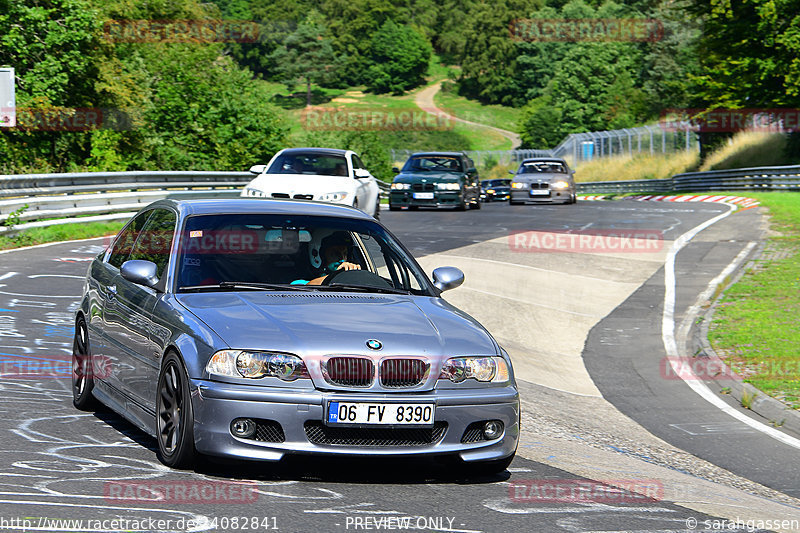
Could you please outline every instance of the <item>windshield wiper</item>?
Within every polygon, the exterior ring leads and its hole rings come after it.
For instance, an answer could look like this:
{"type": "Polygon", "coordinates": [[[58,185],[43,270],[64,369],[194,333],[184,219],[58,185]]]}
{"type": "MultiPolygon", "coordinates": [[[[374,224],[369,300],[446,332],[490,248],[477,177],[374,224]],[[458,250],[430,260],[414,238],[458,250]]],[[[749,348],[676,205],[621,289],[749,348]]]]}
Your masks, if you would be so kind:
{"type": "Polygon", "coordinates": [[[394,294],[410,294],[410,291],[402,289],[387,287],[380,287],[361,285],[335,284],[331,285],[326,285],[308,286],[320,290],[335,291],[339,290],[344,291],[371,292],[394,294]]]}
{"type": "Polygon", "coordinates": [[[223,281],[218,284],[188,286],[180,287],[178,291],[191,291],[212,290],[225,289],[229,290],[238,289],[263,290],[274,291],[306,291],[310,290],[303,285],[291,285],[249,282],[237,282],[223,281]]]}

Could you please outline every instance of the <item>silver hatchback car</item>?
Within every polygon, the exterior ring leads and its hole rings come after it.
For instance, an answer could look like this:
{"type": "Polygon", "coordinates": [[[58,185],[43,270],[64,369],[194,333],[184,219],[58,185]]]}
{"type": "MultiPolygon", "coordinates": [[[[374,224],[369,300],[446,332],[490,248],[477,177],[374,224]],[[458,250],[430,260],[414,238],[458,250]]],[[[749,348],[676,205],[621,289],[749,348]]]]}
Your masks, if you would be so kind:
{"type": "Polygon", "coordinates": [[[190,467],[199,454],[276,462],[288,454],[452,456],[460,459],[469,470],[482,473],[505,470],[515,455],[519,433],[519,397],[509,356],[476,320],[443,300],[440,293],[463,282],[462,272],[449,266],[434,270],[432,282],[408,252],[378,221],[354,208],[312,202],[236,199],[155,202],[138,213],[90,266],[76,322],[73,356],[73,393],[75,407],[90,410],[97,399],[157,439],[159,460],[174,468],[190,467]]]}

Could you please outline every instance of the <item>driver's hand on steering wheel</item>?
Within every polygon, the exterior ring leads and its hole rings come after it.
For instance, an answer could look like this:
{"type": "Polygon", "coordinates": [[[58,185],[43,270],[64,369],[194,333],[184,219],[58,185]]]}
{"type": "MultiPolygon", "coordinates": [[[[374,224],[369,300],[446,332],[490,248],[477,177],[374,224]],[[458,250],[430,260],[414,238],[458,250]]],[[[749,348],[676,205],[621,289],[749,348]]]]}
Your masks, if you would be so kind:
{"type": "Polygon", "coordinates": [[[362,269],[360,265],[349,262],[344,262],[337,268],[337,272],[339,270],[358,270],[362,269]]]}

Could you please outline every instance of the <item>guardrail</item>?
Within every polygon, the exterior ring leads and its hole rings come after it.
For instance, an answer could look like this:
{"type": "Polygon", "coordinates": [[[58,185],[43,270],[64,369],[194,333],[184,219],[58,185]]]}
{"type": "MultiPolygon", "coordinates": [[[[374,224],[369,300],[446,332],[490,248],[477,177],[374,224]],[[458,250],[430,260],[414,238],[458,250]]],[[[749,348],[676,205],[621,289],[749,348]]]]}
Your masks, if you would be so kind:
{"type": "Polygon", "coordinates": [[[638,192],[705,191],[785,191],[800,190],[800,165],[795,166],[761,167],[738,169],[683,173],[666,179],[596,182],[578,182],[578,192],[586,194],[606,194],[638,192]]]}
{"type": "MultiPolygon", "coordinates": [[[[127,218],[144,206],[159,199],[168,198],[215,198],[238,197],[242,189],[254,176],[249,172],[193,171],[133,171],[129,172],[111,172],[11,175],[0,175],[0,233],[10,232],[7,221],[12,218],[16,230],[59,223],[122,219],[127,218]]],[[[379,181],[382,197],[389,191],[389,185],[379,181]]]]}
{"type": "Polygon", "coordinates": [[[7,222],[11,217],[17,229],[46,225],[54,223],[43,219],[58,219],[71,218],[70,222],[119,219],[128,217],[142,207],[158,199],[169,198],[237,197],[241,188],[254,177],[250,172],[179,171],[157,172],[137,171],[133,172],[113,172],[11,175],[0,176],[0,223],[5,225],[0,229],[8,231],[7,222]]]}

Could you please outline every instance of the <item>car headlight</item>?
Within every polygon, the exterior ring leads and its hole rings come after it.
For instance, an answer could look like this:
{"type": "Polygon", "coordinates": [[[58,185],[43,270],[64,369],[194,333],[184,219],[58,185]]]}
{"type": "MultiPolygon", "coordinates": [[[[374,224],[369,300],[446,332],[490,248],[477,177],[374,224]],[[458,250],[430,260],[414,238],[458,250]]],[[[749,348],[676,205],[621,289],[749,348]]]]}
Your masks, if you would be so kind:
{"type": "Polygon", "coordinates": [[[301,377],[309,378],[308,373],[304,363],[300,357],[291,354],[234,350],[221,350],[214,354],[206,366],[206,371],[210,374],[214,374],[232,377],[241,377],[255,379],[266,377],[275,377],[285,381],[293,381],[301,377]]]}
{"type": "Polygon", "coordinates": [[[480,382],[491,382],[500,383],[509,381],[509,371],[507,363],[503,358],[497,357],[458,357],[451,358],[446,361],[440,374],[439,379],[448,379],[455,383],[459,383],[469,379],[474,379],[480,382]]]}
{"type": "Polygon", "coordinates": [[[327,193],[320,195],[319,200],[323,201],[334,202],[342,202],[348,197],[348,193],[345,191],[338,192],[327,193]]]}
{"type": "Polygon", "coordinates": [[[485,192],[492,194],[496,193],[495,192],[495,190],[493,189],[489,189],[485,192]]]}
{"type": "Polygon", "coordinates": [[[411,188],[411,184],[409,183],[392,183],[391,188],[393,190],[407,190],[411,188]]]}
{"type": "Polygon", "coordinates": [[[455,183],[452,182],[448,183],[438,183],[436,184],[436,188],[440,190],[457,191],[461,189],[461,184],[459,183],[455,183]]]}
{"type": "Polygon", "coordinates": [[[244,191],[245,192],[245,196],[250,197],[264,197],[267,195],[262,191],[257,189],[249,188],[245,188],[244,191]]]}
{"type": "Polygon", "coordinates": [[[516,182],[512,183],[512,188],[517,189],[523,189],[525,186],[525,184],[520,182],[516,182]]]}
{"type": "Polygon", "coordinates": [[[552,187],[555,188],[560,189],[567,188],[569,187],[569,183],[565,181],[557,181],[553,183],[552,182],[552,187]]]}

